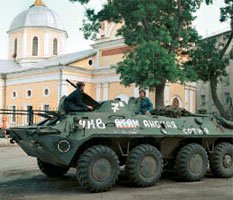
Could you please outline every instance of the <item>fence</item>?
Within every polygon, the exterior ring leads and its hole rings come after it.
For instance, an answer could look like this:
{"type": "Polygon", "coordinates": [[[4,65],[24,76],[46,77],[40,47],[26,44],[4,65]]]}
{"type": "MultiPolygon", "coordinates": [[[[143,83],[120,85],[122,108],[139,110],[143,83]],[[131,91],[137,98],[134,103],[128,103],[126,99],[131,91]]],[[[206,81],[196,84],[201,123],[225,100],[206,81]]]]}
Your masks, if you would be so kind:
{"type": "MultiPolygon", "coordinates": [[[[47,114],[48,110],[43,110],[35,109],[34,110],[32,106],[28,106],[26,110],[24,109],[16,109],[15,107],[8,109],[0,109],[0,116],[1,120],[0,123],[0,127],[4,129],[17,126],[22,126],[35,124],[43,120],[44,119],[43,114],[47,114]]],[[[51,109],[50,107],[49,111],[50,111],[56,111],[55,109],[51,109]]]]}

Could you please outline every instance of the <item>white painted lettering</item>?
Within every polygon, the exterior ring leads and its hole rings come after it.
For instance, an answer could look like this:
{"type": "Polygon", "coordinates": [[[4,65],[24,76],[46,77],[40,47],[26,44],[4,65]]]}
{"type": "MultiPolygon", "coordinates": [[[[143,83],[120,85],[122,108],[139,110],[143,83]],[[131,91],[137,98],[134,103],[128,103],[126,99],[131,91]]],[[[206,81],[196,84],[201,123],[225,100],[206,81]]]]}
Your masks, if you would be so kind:
{"type": "Polygon", "coordinates": [[[89,129],[93,128],[91,129],[96,129],[94,120],[88,120],[87,123],[87,128],[89,129]]]}
{"type": "Polygon", "coordinates": [[[166,127],[169,128],[173,128],[170,122],[168,120],[166,123],[166,127]]]}
{"type": "Polygon", "coordinates": [[[161,128],[161,126],[159,122],[157,121],[153,121],[155,122],[155,126],[158,128],[161,128]]]}
{"type": "Polygon", "coordinates": [[[133,123],[134,128],[140,127],[139,122],[138,120],[132,120],[132,125],[133,123]]]}
{"type": "Polygon", "coordinates": [[[147,120],[143,120],[143,125],[144,123],[145,128],[150,128],[150,126],[147,120]]]}
{"type": "Polygon", "coordinates": [[[154,121],[150,120],[147,122],[149,122],[150,128],[155,128],[155,124],[154,121]]]}
{"type": "Polygon", "coordinates": [[[209,130],[206,128],[204,128],[204,130],[205,134],[209,134],[209,130]]]}
{"type": "Polygon", "coordinates": [[[172,124],[173,128],[177,129],[177,125],[176,124],[174,121],[171,121],[171,126],[172,124]]]}
{"type": "Polygon", "coordinates": [[[106,129],[106,127],[102,120],[103,119],[96,119],[96,127],[99,129],[106,129]]]}
{"type": "Polygon", "coordinates": [[[84,120],[79,120],[79,125],[83,128],[85,128],[86,124],[86,121],[84,120]]]}

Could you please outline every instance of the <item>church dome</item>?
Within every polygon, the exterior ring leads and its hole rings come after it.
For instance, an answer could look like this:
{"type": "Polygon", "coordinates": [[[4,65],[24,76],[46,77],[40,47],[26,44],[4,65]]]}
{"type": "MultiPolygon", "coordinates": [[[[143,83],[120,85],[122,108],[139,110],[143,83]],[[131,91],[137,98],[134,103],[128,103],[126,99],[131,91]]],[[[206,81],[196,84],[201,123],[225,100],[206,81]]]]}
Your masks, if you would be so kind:
{"type": "Polygon", "coordinates": [[[19,28],[28,27],[47,27],[56,29],[60,30],[65,31],[62,20],[60,18],[57,13],[53,11],[46,6],[44,4],[41,0],[36,0],[34,4],[28,9],[25,11],[24,11],[15,17],[10,26],[9,31],[11,31],[15,30],[19,28]]]}

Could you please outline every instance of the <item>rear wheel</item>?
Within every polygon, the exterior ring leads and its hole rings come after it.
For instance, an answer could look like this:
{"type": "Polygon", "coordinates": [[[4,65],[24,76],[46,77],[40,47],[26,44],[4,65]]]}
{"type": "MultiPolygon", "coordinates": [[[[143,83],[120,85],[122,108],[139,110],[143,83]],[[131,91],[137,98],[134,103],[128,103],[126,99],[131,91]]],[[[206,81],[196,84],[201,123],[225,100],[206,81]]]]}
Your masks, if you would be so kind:
{"type": "Polygon", "coordinates": [[[61,177],[65,174],[66,174],[69,169],[68,167],[62,167],[58,166],[48,163],[44,162],[39,159],[37,159],[37,163],[39,168],[43,173],[49,177],[61,177]]]}
{"type": "Polygon", "coordinates": [[[175,168],[178,174],[183,180],[188,181],[198,181],[204,178],[205,174],[207,173],[208,163],[208,157],[207,153],[204,148],[201,145],[193,143],[192,144],[188,144],[182,148],[181,149],[178,153],[176,160],[176,163],[175,168]]]}
{"type": "Polygon", "coordinates": [[[162,157],[160,152],[154,146],[147,144],[143,144],[138,146],[137,146],[133,149],[132,150],[129,155],[126,162],[126,172],[131,182],[138,186],[145,187],[151,186],[155,184],[159,179],[161,176],[163,165],[162,157]]]}
{"type": "Polygon", "coordinates": [[[77,168],[77,178],[82,188],[92,192],[101,192],[108,191],[115,183],[118,178],[120,170],[118,158],[116,154],[113,150],[106,146],[98,145],[99,146],[95,146],[91,147],[84,152],[80,157],[78,161],[77,168]]]}
{"type": "Polygon", "coordinates": [[[233,145],[229,143],[221,143],[216,146],[211,158],[210,163],[210,167],[212,172],[216,177],[225,178],[232,177],[233,175],[233,145]]]}

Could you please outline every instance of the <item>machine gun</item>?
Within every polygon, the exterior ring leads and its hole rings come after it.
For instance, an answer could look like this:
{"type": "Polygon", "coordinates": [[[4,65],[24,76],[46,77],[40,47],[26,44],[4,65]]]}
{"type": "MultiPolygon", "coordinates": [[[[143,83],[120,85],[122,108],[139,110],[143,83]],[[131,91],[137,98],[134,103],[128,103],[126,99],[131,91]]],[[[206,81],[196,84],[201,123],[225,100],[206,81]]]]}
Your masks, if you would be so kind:
{"type": "Polygon", "coordinates": [[[67,79],[66,80],[67,82],[75,88],[77,89],[77,87],[74,83],[67,79]]]}
{"type": "MultiPolygon", "coordinates": [[[[87,94],[85,93],[83,93],[83,96],[82,101],[87,105],[91,106],[95,109],[96,109],[98,108],[102,105],[96,101],[91,97],[87,94]]],[[[66,80],[67,82],[76,89],[77,89],[77,87],[74,83],[67,79],[66,80]]]]}

